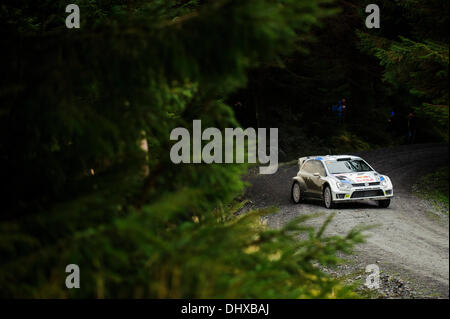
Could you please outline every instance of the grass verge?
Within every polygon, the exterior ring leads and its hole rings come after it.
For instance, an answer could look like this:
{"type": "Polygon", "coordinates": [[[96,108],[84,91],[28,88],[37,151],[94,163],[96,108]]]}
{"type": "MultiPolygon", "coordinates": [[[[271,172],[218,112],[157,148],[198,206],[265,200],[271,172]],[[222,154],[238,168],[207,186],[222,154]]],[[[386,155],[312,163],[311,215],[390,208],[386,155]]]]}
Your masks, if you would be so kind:
{"type": "Polygon", "coordinates": [[[449,207],[449,166],[439,168],[433,173],[425,176],[417,183],[414,186],[414,192],[420,197],[431,201],[435,207],[446,212],[448,215],[449,207]]]}

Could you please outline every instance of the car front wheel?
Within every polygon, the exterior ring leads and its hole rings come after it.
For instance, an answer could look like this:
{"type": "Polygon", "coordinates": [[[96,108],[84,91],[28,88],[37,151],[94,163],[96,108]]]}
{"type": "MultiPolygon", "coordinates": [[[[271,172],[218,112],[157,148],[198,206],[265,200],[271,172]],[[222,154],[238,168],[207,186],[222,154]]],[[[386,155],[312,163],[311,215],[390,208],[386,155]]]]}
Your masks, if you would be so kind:
{"type": "Polygon", "coordinates": [[[331,190],[329,186],[326,186],[323,192],[323,197],[324,205],[327,209],[331,209],[335,207],[335,205],[332,199],[332,194],[331,190]]]}
{"type": "Polygon", "coordinates": [[[300,203],[302,199],[301,189],[299,184],[296,180],[292,185],[291,191],[291,195],[292,201],[296,204],[300,203]]]}
{"type": "Polygon", "coordinates": [[[389,207],[390,203],[391,200],[389,199],[385,199],[387,200],[379,200],[378,202],[378,206],[381,208],[385,208],[389,207]]]}

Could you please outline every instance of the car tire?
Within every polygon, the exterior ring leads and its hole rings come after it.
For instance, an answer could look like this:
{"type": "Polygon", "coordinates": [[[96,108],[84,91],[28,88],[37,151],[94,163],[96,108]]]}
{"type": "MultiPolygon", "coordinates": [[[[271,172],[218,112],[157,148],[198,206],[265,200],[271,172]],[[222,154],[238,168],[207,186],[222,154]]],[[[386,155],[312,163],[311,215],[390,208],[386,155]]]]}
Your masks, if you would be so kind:
{"type": "Polygon", "coordinates": [[[302,200],[302,194],[300,184],[296,181],[294,182],[293,183],[291,189],[291,200],[292,200],[294,204],[299,204],[302,200]]]}
{"type": "Polygon", "coordinates": [[[382,208],[386,208],[389,207],[390,203],[391,200],[389,199],[385,199],[387,200],[379,200],[378,203],[378,207],[382,208]]]}
{"type": "Polygon", "coordinates": [[[333,202],[331,188],[328,186],[326,186],[323,192],[323,201],[324,205],[327,209],[331,209],[335,207],[335,203],[333,202]]]}

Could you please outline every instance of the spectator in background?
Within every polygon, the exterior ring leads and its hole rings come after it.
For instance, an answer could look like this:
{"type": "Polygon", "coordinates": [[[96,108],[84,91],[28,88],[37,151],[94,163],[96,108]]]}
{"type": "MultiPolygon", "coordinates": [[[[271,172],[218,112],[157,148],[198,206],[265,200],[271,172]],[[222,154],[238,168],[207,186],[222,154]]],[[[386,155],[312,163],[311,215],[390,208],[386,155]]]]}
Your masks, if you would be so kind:
{"type": "Polygon", "coordinates": [[[336,114],[338,124],[343,124],[347,109],[346,100],[344,97],[343,99],[339,100],[337,104],[338,105],[332,105],[331,108],[332,113],[336,114]]]}
{"type": "Polygon", "coordinates": [[[342,100],[339,100],[337,105],[333,105],[331,109],[333,113],[335,113],[336,114],[338,119],[338,123],[341,124],[343,123],[343,105],[342,100]]]}
{"type": "Polygon", "coordinates": [[[393,135],[395,135],[396,132],[395,127],[395,112],[392,110],[390,113],[390,115],[387,121],[388,123],[388,132],[389,132],[393,135]]]}

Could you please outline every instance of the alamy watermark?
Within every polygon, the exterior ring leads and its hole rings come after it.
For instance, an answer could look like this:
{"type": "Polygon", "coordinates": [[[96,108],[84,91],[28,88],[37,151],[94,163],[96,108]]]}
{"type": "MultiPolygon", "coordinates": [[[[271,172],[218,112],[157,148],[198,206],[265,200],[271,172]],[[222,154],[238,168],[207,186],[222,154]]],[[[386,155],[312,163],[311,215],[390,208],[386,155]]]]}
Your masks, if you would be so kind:
{"type": "Polygon", "coordinates": [[[80,288],[80,269],[78,265],[74,264],[68,264],[65,269],[65,272],[70,274],[66,276],[65,284],[68,289],[79,288],[80,288]]]}
{"type": "Polygon", "coordinates": [[[366,13],[370,13],[366,18],[365,23],[366,27],[370,29],[375,28],[380,28],[380,10],[378,5],[374,4],[368,4],[365,10],[366,13]]]}
{"type": "MultiPolygon", "coordinates": [[[[78,5],[74,4],[70,4],[66,6],[65,11],[66,13],[70,13],[66,18],[65,23],[67,28],[71,29],[75,28],[76,29],[80,28],[80,9],[78,5]]],[[[365,23],[366,27],[370,29],[375,28],[380,28],[380,10],[378,5],[374,4],[370,4],[366,6],[365,11],[366,13],[370,13],[366,18],[365,23]]]]}
{"type": "Polygon", "coordinates": [[[65,23],[67,28],[71,29],[74,28],[80,28],[80,10],[78,5],[74,4],[68,4],[65,9],[66,13],[70,13],[66,18],[65,23]]]}
{"type": "Polygon", "coordinates": [[[370,273],[366,278],[365,286],[370,289],[379,289],[380,287],[380,270],[378,265],[374,264],[370,264],[366,266],[365,271],[366,273],[370,273]]]}
{"type": "Polygon", "coordinates": [[[191,133],[185,128],[179,127],[172,130],[170,135],[170,139],[179,141],[173,145],[170,151],[170,157],[172,162],[176,164],[185,163],[244,163],[246,154],[248,163],[257,163],[257,158],[259,163],[268,165],[259,167],[260,174],[274,174],[278,168],[278,128],[270,128],[270,136],[267,140],[267,128],[258,128],[257,133],[254,128],[248,128],[244,130],[241,128],[225,128],[224,133],[226,138],[223,138],[222,133],[218,128],[211,127],[207,128],[202,132],[201,124],[201,120],[193,120],[192,143],[191,142],[191,133]],[[247,153],[245,153],[245,139],[247,139],[247,153]],[[203,146],[203,141],[210,141],[203,146]]]}

